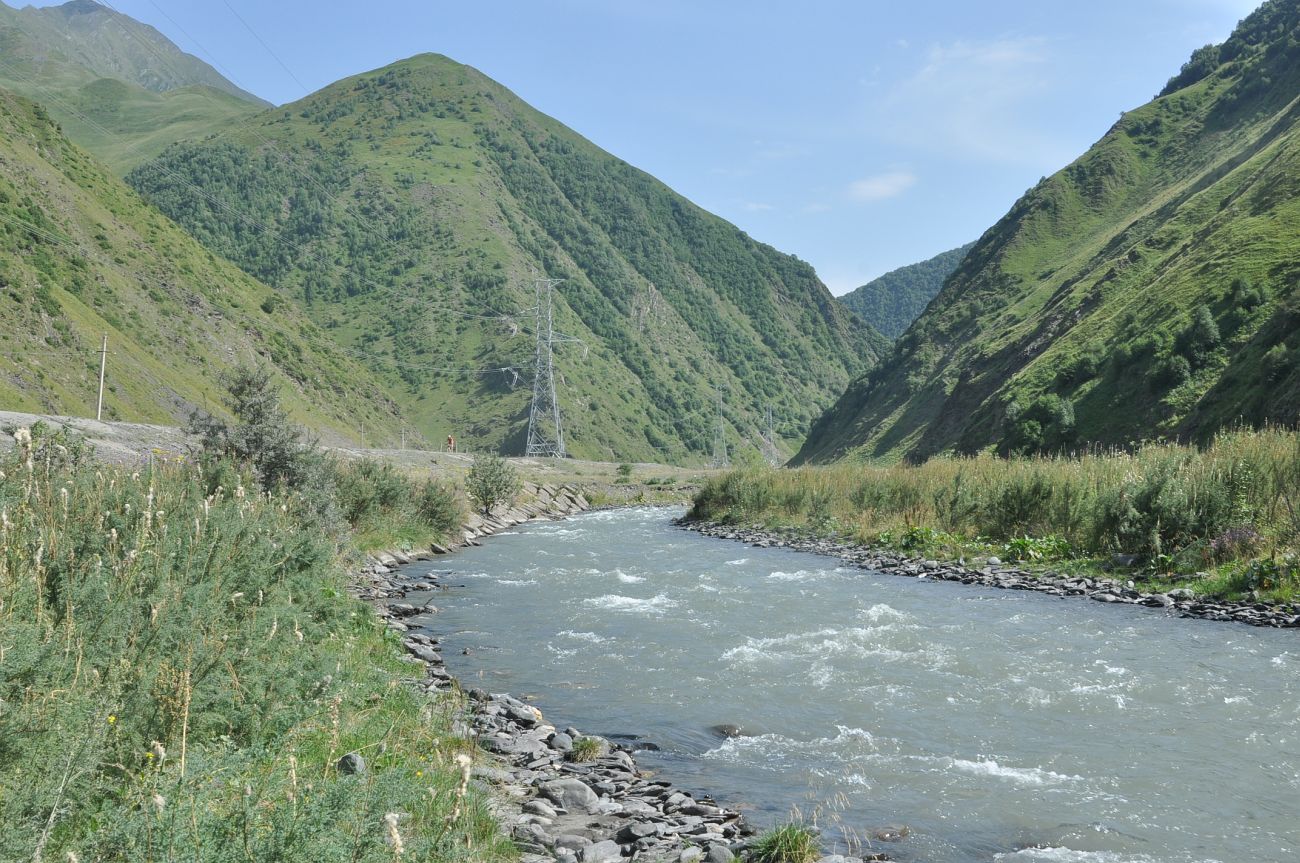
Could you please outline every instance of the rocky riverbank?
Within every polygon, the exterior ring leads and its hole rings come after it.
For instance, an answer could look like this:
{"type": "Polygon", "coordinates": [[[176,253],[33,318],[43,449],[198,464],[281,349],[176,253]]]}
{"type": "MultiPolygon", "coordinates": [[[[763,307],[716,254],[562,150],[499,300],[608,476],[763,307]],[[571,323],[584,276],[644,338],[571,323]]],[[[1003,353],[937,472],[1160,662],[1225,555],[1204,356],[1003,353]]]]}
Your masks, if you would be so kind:
{"type": "MultiPolygon", "coordinates": [[[[615,863],[625,860],[677,863],[728,863],[746,855],[756,831],[735,811],[707,796],[691,794],[639,770],[634,753],[647,745],[635,740],[612,740],[548,724],[538,709],[510,695],[469,688],[459,731],[477,740],[484,757],[473,769],[474,782],[491,795],[499,823],[521,849],[523,863],[615,863]]],[[[412,622],[415,617],[437,613],[435,605],[402,602],[411,593],[424,593],[442,588],[435,573],[416,578],[403,575],[400,565],[429,559],[534,518],[559,518],[591,508],[584,495],[570,486],[527,486],[527,502],[488,517],[472,516],[463,527],[457,544],[416,552],[397,551],[372,554],[354,575],[353,593],[370,601],[387,627],[403,634],[404,649],[422,673],[409,682],[430,695],[463,691],[445,666],[438,634],[412,622]]],[[[827,856],[819,863],[854,863],[889,859],[881,853],[861,857],[827,856]]]]}
{"type": "MultiPolygon", "coordinates": [[[[692,795],[640,771],[635,760],[636,741],[611,740],[548,724],[539,710],[510,695],[469,688],[459,731],[476,739],[484,755],[473,771],[474,781],[491,794],[497,818],[522,851],[524,863],[614,863],[626,859],[680,863],[729,863],[745,851],[753,831],[738,813],[705,796],[692,795]]],[[[436,590],[441,586],[436,574],[407,578],[397,567],[412,560],[432,558],[436,553],[374,555],[356,575],[354,593],[374,602],[375,610],[388,627],[403,634],[403,647],[422,673],[410,683],[430,695],[461,690],[444,664],[438,635],[411,620],[438,611],[431,603],[417,605],[401,601],[410,593],[436,590]]],[[[540,490],[550,504],[528,505],[467,524],[463,534],[465,544],[531,518],[559,517],[587,508],[581,494],[561,488],[540,490]]],[[[826,863],[851,863],[841,857],[826,863]]]]}
{"type": "Polygon", "coordinates": [[[1049,571],[1038,573],[1004,565],[994,556],[978,566],[901,556],[893,552],[821,539],[709,522],[682,522],[680,526],[706,536],[736,541],[760,548],[783,548],[838,558],[848,564],[889,574],[1015,590],[1029,590],[1053,596],[1085,598],[1100,602],[1139,605],[1184,618],[1193,618],[1279,628],[1300,628],[1300,604],[1274,605],[1244,602],[1216,601],[1200,598],[1184,588],[1162,593],[1145,593],[1132,588],[1131,583],[1113,579],[1072,576],[1049,571]]]}

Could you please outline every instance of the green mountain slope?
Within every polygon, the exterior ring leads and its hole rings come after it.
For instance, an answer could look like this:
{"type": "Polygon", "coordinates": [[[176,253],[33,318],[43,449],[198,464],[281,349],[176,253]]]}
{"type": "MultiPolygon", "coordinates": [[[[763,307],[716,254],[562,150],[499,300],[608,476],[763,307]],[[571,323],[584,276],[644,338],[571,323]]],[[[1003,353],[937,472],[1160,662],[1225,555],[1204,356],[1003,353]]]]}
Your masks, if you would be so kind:
{"type": "Polygon", "coordinates": [[[276,368],[291,415],[333,440],[354,440],[359,416],[377,433],[398,434],[398,411],[374,379],[292,306],[266,287],[212,254],[146,204],[108,170],[62,136],[43,108],[0,90],[0,407],[22,411],[94,415],[101,334],[109,334],[105,417],[124,420],[169,423],[184,421],[194,407],[219,404],[218,372],[239,362],[263,361],[276,368]]]}
{"type": "Polygon", "coordinates": [[[202,61],[183,52],[156,30],[89,0],[76,0],[57,7],[14,9],[0,2],[0,85],[41,103],[61,123],[69,137],[121,173],[150,158],[175,141],[200,138],[263,110],[269,104],[235,86],[202,61]]]}
{"type": "Polygon", "coordinates": [[[956,269],[975,243],[969,243],[959,248],[945,252],[925,261],[893,270],[838,298],[848,308],[888,338],[897,339],[924,310],[928,304],[940,291],[946,278],[956,269]]]}
{"type": "Polygon", "coordinates": [[[797,446],[809,424],[855,374],[871,364],[887,343],[837,304],[809,266],[756,241],[532,108],[481,73],[440,56],[424,55],[337,83],[297,103],[266,112],[255,124],[201,143],[176,145],[160,165],[143,165],[128,178],[138,190],[207,246],[290,296],[404,396],[424,434],[438,439],[451,432],[475,445],[523,449],[533,351],[533,280],[538,274],[567,280],[556,291],[556,327],[583,342],[557,347],[558,384],[571,452],[599,458],[699,460],[711,449],[716,412],[715,388],[722,390],[731,447],[759,446],[763,407],[773,404],[781,447],[797,446]]]}
{"type": "Polygon", "coordinates": [[[944,450],[1050,450],[1093,442],[1120,444],[1163,435],[1200,440],[1230,423],[1295,422],[1300,416],[1300,104],[1300,1],[1272,0],[1248,17],[1225,44],[1200,50],[1158,99],[1125,115],[1087,154],[1027,193],[974,247],[928,309],[899,341],[889,360],[859,379],[816,425],[798,459],[823,461],[851,454],[880,458],[922,458],[944,450]]]}

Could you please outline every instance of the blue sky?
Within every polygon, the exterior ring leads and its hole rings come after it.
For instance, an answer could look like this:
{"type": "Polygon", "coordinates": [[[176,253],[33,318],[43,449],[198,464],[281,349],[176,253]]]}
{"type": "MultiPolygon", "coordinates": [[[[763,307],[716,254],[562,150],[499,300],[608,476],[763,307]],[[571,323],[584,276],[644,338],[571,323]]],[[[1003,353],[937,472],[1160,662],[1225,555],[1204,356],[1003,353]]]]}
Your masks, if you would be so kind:
{"type": "Polygon", "coordinates": [[[890,269],[923,259],[981,235],[1029,186],[1077,157],[1126,110],[1148,101],[1197,46],[1226,38],[1236,22],[1258,4],[1252,0],[960,0],[768,2],[764,0],[524,0],[513,2],[235,0],[112,0],[113,8],[153,25],[245,88],[281,104],[343,77],[425,51],[439,52],[480,69],[537,107],[761,240],[812,263],[833,291],[840,294],[890,269]]]}

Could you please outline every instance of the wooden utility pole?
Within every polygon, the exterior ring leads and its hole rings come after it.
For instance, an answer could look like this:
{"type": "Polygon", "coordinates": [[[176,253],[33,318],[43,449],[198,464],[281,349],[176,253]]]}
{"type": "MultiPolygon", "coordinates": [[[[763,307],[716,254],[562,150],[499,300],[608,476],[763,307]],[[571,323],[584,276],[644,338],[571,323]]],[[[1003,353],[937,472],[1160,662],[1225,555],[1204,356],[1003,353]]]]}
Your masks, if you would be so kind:
{"type": "Polygon", "coordinates": [[[107,348],[107,333],[103,337],[101,350],[99,352],[101,356],[99,375],[98,392],[96,416],[97,421],[102,421],[102,414],[107,348]]]}

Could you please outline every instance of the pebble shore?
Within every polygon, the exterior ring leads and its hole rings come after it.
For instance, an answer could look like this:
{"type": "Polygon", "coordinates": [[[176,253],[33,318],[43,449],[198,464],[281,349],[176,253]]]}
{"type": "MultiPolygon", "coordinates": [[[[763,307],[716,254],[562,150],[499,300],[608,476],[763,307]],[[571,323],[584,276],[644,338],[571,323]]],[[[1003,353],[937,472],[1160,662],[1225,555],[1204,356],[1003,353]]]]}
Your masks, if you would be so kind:
{"type": "Polygon", "coordinates": [[[1036,573],[1004,565],[994,557],[979,566],[900,556],[891,552],[833,541],[715,523],[682,521],[679,526],[706,536],[741,542],[758,548],[781,548],[838,558],[846,564],[889,574],[1015,590],[1035,591],[1051,596],[1084,598],[1099,602],[1138,605],[1155,609],[1174,616],[1279,628],[1300,628],[1300,604],[1272,605],[1263,603],[1216,601],[1199,598],[1186,589],[1175,589],[1165,593],[1147,593],[1136,590],[1126,582],[1114,579],[1073,576],[1050,572],[1036,573]]]}

